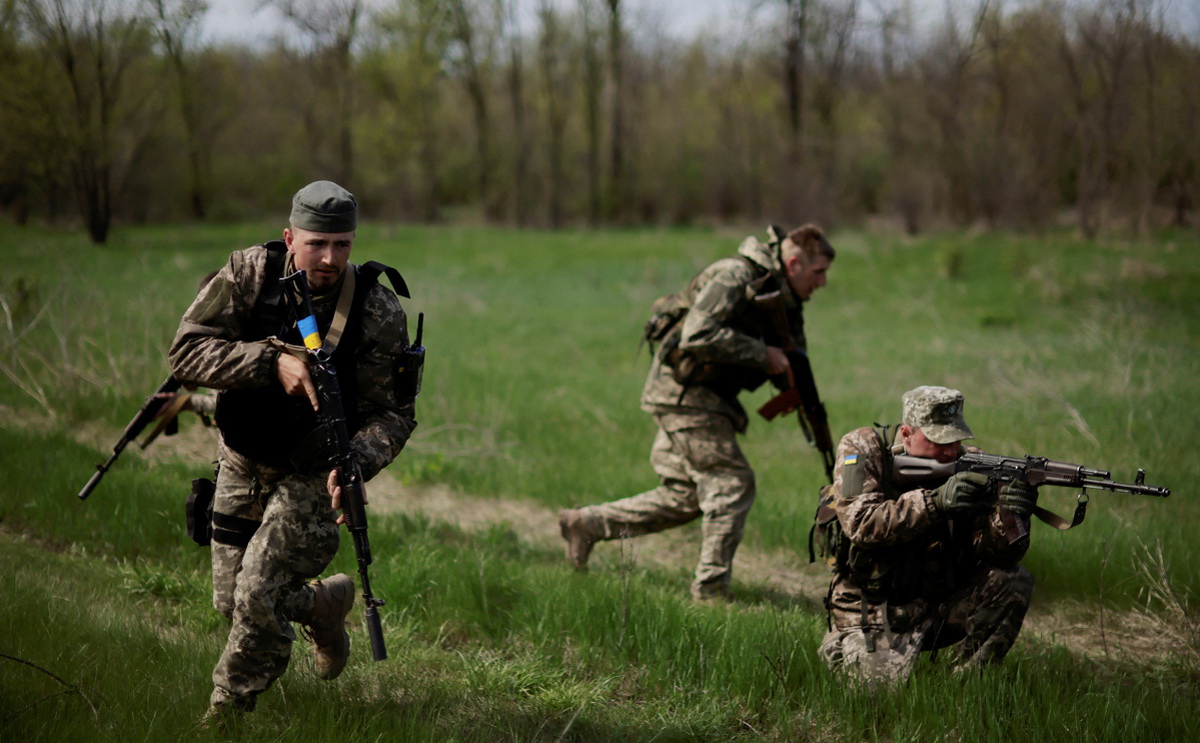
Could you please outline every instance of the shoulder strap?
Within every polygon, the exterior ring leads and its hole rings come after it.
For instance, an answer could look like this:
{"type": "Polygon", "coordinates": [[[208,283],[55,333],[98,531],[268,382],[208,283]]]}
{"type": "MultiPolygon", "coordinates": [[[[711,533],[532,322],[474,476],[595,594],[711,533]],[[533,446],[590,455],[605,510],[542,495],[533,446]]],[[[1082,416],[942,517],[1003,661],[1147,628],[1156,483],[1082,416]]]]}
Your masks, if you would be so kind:
{"type": "Polygon", "coordinates": [[[371,283],[376,283],[381,273],[387,275],[395,293],[405,298],[410,298],[409,290],[405,281],[400,273],[394,268],[376,261],[370,261],[361,265],[359,271],[363,279],[371,283]]]}
{"type": "Polygon", "coordinates": [[[323,342],[324,351],[332,356],[344,332],[353,307],[356,285],[356,270],[350,270],[345,272],[343,283],[330,327],[323,342]]]}
{"type": "Polygon", "coordinates": [[[286,243],[281,239],[265,242],[263,246],[267,251],[267,257],[264,286],[259,302],[270,307],[277,307],[281,301],[282,293],[282,284],[277,280],[282,277],[287,254],[286,243]]]}
{"type": "Polygon", "coordinates": [[[360,302],[377,282],[381,273],[387,275],[396,293],[408,299],[409,295],[406,282],[396,269],[375,261],[370,261],[352,270],[347,271],[335,310],[334,316],[323,343],[325,351],[332,355],[344,333],[351,314],[355,310],[356,302],[360,302]]]}
{"type": "Polygon", "coordinates": [[[873,427],[881,449],[881,476],[884,495],[890,499],[896,496],[893,480],[893,468],[894,456],[892,450],[892,444],[895,436],[889,436],[890,425],[882,424],[876,422],[873,427]]]}
{"type": "Polygon", "coordinates": [[[256,302],[248,325],[246,329],[250,338],[257,340],[271,336],[281,334],[285,319],[282,305],[283,287],[279,280],[283,275],[287,254],[286,246],[283,240],[272,240],[261,245],[267,252],[262,288],[256,302]]]}

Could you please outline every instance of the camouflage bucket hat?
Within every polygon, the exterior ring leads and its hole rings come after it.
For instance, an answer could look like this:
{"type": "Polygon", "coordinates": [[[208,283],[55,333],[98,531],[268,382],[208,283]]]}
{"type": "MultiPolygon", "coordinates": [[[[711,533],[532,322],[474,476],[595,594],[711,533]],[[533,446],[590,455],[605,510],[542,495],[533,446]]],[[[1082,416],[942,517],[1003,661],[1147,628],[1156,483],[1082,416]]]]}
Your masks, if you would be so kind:
{"type": "Polygon", "coordinates": [[[903,396],[903,423],[921,430],[927,439],[936,444],[948,444],[975,437],[973,433],[966,423],[963,415],[964,401],[962,393],[957,390],[935,386],[922,386],[906,392],[903,396]]]}
{"type": "Polygon", "coordinates": [[[323,233],[342,233],[353,232],[356,228],[357,203],[353,195],[345,189],[330,181],[316,181],[305,186],[294,195],[290,223],[293,227],[323,233]]]}

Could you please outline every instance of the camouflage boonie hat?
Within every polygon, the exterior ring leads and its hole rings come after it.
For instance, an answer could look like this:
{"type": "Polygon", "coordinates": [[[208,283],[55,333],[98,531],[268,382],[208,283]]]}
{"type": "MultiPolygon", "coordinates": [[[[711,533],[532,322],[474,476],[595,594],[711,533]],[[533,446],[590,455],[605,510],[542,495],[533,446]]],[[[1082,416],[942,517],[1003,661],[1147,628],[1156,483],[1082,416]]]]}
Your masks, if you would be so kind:
{"type": "Polygon", "coordinates": [[[963,415],[964,399],[962,393],[957,390],[936,386],[922,386],[906,392],[903,396],[903,423],[921,430],[927,439],[936,444],[948,444],[975,437],[973,433],[966,423],[963,415]]]}
{"type": "Polygon", "coordinates": [[[294,227],[315,232],[330,233],[344,233],[356,231],[357,204],[353,194],[335,183],[323,180],[308,184],[295,194],[289,223],[294,227]]]}

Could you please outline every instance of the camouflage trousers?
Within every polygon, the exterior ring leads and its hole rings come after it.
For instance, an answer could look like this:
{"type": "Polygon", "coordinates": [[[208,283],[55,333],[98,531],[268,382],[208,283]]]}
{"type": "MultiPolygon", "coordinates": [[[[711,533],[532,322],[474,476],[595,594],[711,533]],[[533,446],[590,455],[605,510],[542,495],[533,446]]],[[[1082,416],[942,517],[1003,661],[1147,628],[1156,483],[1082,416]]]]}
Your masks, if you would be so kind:
{"type": "Polygon", "coordinates": [[[872,685],[897,685],[906,680],[922,651],[931,651],[955,645],[954,658],[955,670],[973,668],[1001,662],[1016,640],[1033,593],[1034,578],[1024,567],[1007,568],[983,567],[969,584],[938,601],[917,600],[900,606],[871,605],[867,616],[878,618],[885,609],[889,619],[886,627],[870,622],[865,634],[862,626],[836,627],[826,635],[819,650],[820,655],[831,669],[845,672],[857,681],[872,685]]]}
{"type": "Polygon", "coordinates": [[[657,488],[634,496],[582,509],[584,522],[593,535],[604,541],[658,532],[685,524],[702,517],[702,544],[691,592],[696,599],[727,595],[731,579],[733,557],[742,538],[745,521],[755,498],[755,477],[737,442],[734,424],[726,415],[698,414],[656,414],[658,429],[649,460],[662,482],[657,488]]]}
{"type": "Polygon", "coordinates": [[[291,621],[307,622],[313,607],[313,590],[306,584],[321,573],[337,553],[339,534],[323,476],[304,475],[260,467],[223,447],[214,502],[212,561],[214,607],[232,621],[227,643],[213,672],[212,705],[233,704],[244,709],[253,708],[254,698],[269,687],[287,668],[295,635],[291,621]]]}

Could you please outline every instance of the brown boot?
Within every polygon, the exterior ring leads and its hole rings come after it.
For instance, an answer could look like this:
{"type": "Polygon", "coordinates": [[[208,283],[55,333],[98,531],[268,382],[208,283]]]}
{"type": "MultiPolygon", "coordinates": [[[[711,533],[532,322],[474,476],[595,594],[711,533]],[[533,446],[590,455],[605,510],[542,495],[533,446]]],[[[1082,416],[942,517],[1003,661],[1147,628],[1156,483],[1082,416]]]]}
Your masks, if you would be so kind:
{"type": "Polygon", "coordinates": [[[559,514],[559,522],[561,534],[566,543],[566,553],[568,561],[574,569],[581,571],[586,570],[588,558],[597,539],[587,530],[582,511],[578,509],[563,509],[559,514]]]}
{"type": "Polygon", "coordinates": [[[314,600],[312,612],[308,625],[314,645],[314,667],[318,677],[325,680],[332,680],[342,672],[348,659],[350,647],[350,639],[345,627],[345,617],[353,606],[355,589],[353,580],[345,574],[339,574],[323,580],[314,581],[310,584],[314,591],[314,600]]]}

